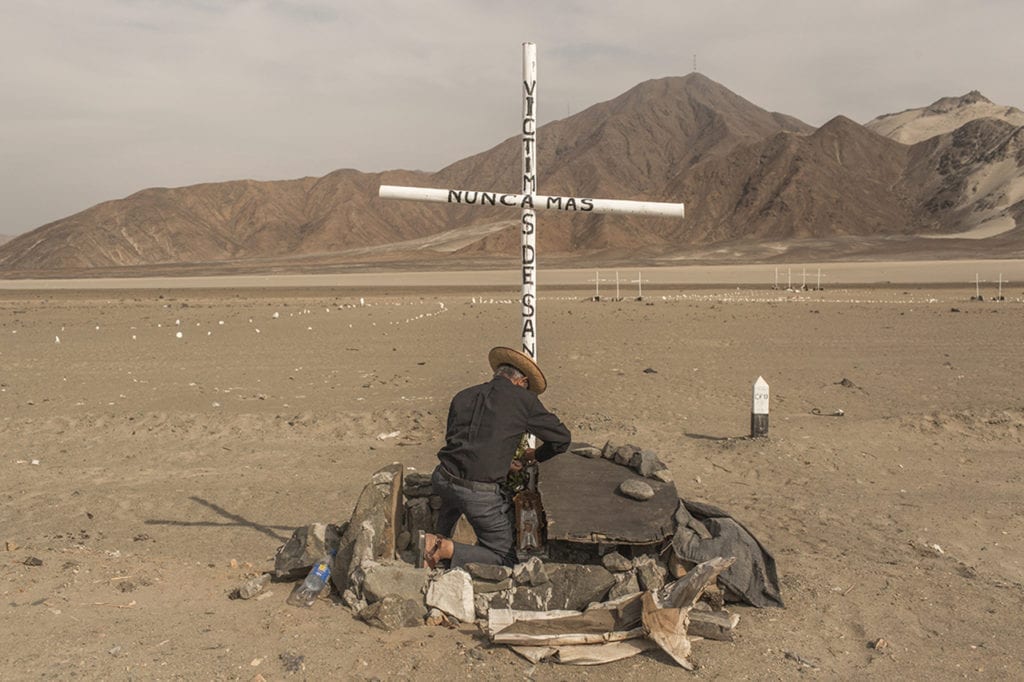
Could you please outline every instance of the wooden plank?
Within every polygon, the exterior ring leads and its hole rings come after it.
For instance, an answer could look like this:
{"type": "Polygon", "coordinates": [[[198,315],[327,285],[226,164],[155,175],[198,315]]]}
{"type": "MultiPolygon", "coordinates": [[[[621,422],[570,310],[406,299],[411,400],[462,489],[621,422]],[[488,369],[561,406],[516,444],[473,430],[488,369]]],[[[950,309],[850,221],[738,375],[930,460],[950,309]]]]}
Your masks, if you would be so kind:
{"type": "Polygon", "coordinates": [[[657,644],[650,640],[643,638],[638,638],[617,642],[608,642],[603,644],[585,645],[568,645],[557,647],[555,657],[558,663],[576,665],[597,665],[626,659],[646,651],[657,648],[657,644]]]}

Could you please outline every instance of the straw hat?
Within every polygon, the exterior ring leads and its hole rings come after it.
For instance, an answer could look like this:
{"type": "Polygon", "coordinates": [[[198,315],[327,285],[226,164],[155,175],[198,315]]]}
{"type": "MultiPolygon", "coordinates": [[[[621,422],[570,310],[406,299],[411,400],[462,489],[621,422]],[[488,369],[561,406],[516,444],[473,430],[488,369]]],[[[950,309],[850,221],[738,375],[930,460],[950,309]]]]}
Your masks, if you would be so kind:
{"type": "Polygon", "coordinates": [[[537,364],[526,354],[507,347],[495,347],[490,350],[488,358],[492,370],[497,370],[498,366],[505,364],[513,366],[527,377],[529,381],[529,390],[538,395],[544,392],[546,388],[546,379],[537,364]]]}

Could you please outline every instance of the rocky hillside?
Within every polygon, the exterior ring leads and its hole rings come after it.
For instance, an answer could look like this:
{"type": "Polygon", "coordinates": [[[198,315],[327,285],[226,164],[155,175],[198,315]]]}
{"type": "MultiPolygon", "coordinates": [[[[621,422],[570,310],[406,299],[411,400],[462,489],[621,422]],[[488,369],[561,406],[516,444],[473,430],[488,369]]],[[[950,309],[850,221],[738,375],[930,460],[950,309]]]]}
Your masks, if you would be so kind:
{"type": "MultiPolygon", "coordinates": [[[[547,257],[670,256],[722,244],[834,239],[914,239],[916,235],[994,237],[1003,257],[1021,251],[1024,220],[1024,148],[1018,110],[994,105],[978,93],[940,100],[927,108],[879,117],[865,127],[840,116],[816,130],[792,117],[762,109],[700,74],[644,82],[618,97],[539,129],[540,193],[687,203],[686,220],[541,213],[538,241],[547,257]]],[[[516,211],[379,200],[379,184],[516,191],[521,160],[519,138],[510,138],[494,147],[433,173],[403,171],[369,174],[346,168],[321,177],[273,182],[242,181],[145,190],[45,225],[0,247],[0,273],[47,272],[171,264],[220,264],[241,267],[413,258],[438,264],[518,251],[516,211]]],[[[948,248],[966,248],[962,238],[948,248]]]]}

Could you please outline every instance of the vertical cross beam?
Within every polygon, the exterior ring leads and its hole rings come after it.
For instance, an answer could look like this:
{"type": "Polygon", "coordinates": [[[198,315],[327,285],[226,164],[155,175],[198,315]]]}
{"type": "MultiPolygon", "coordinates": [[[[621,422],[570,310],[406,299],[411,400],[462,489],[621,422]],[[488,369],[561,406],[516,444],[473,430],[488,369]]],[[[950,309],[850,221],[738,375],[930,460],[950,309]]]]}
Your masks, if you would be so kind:
{"type": "Polygon", "coordinates": [[[532,199],[537,195],[537,138],[537,75],[536,44],[523,42],[523,112],[522,135],[522,194],[531,197],[531,201],[523,203],[521,215],[522,287],[521,297],[522,331],[522,351],[536,361],[537,357],[536,285],[537,267],[536,233],[537,221],[532,199]]]}

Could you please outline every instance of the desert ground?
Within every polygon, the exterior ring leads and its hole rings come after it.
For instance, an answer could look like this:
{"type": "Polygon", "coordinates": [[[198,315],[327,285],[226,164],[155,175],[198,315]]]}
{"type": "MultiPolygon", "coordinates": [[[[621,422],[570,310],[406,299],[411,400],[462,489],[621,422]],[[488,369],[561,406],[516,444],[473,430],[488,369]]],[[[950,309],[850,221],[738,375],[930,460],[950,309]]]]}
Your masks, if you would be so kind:
{"type": "Polygon", "coordinates": [[[133,281],[112,289],[7,281],[0,293],[0,468],[2,479],[0,679],[624,679],[800,679],[1020,679],[1024,663],[1020,616],[1024,602],[1024,396],[1022,263],[1006,263],[1004,301],[992,301],[996,268],[983,275],[985,301],[974,301],[973,268],[898,276],[833,274],[823,291],[771,290],[766,265],[737,286],[703,286],[645,272],[645,298],[594,301],[589,271],[540,292],[538,357],[551,385],[542,401],[565,420],[580,443],[628,442],[655,450],[670,467],[681,496],[719,505],[747,525],[776,556],[786,609],[734,608],[742,615],[734,643],[702,641],[694,645],[699,671],[687,674],[659,652],[589,669],[526,662],[508,649],[491,646],[476,626],[409,628],[387,634],[360,622],[340,603],[322,599],[308,611],[285,605],[290,584],[274,582],[259,600],[227,597],[248,575],[272,569],[275,551],[300,524],[345,521],[370,473],[395,460],[427,472],[442,441],[448,400],[459,388],[487,379],[486,350],[518,343],[518,289],[482,276],[456,282],[394,274],[382,281],[311,286],[300,279],[223,284],[133,281]],[[749,440],[751,386],[762,375],[772,391],[769,437],[749,440]]]}

